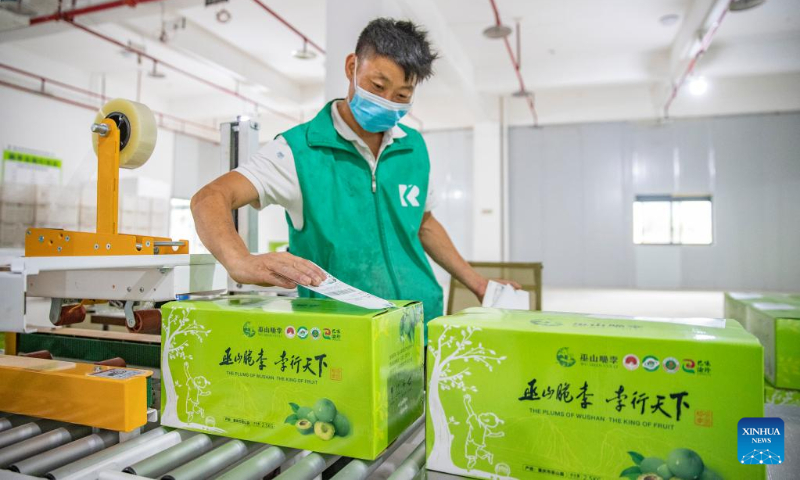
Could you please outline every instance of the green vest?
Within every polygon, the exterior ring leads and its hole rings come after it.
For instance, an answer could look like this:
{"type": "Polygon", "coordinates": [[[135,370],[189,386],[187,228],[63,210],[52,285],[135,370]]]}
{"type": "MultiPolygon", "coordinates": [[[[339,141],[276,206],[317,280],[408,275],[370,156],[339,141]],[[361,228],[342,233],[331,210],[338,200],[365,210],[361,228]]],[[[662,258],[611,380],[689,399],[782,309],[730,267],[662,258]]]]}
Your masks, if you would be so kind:
{"type": "MultiPolygon", "coordinates": [[[[315,118],[282,134],[293,153],[303,200],[304,227],[300,230],[295,229],[288,214],[290,251],[295,255],[312,261],[342,281],[375,295],[386,299],[422,301],[426,322],[441,315],[443,311],[442,290],[433,273],[418,236],[427,195],[430,165],[426,146],[422,137],[417,131],[401,125],[407,136],[395,140],[381,153],[374,179],[369,165],[350,142],[341,137],[335,130],[331,115],[332,101],[320,111],[315,118]]],[[[299,288],[301,296],[318,296],[306,289],[299,288]]]]}

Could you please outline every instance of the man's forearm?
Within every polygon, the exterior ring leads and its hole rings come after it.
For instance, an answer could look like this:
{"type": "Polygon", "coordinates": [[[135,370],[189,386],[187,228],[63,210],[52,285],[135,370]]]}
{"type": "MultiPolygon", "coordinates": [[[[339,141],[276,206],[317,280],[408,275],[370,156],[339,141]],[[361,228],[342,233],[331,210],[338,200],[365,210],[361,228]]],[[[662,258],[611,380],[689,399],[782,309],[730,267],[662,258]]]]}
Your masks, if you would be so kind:
{"type": "Polygon", "coordinates": [[[204,189],[192,198],[191,207],[196,229],[199,237],[203,244],[215,258],[227,268],[235,262],[249,254],[247,247],[236,231],[231,212],[230,201],[226,199],[224,195],[212,189],[204,189]]]}
{"type": "Polygon", "coordinates": [[[430,214],[426,214],[419,232],[419,236],[425,251],[434,261],[478,296],[482,297],[486,288],[487,280],[475,271],[459,253],[442,225],[430,214]]]}

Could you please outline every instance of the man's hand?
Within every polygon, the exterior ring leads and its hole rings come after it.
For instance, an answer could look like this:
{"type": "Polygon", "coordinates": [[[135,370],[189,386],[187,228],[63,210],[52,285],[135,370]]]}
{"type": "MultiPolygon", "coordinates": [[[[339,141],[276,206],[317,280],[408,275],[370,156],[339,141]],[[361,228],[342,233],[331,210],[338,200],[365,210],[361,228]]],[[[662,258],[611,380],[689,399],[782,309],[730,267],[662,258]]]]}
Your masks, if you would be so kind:
{"type": "Polygon", "coordinates": [[[293,289],[296,285],[316,286],[326,279],[322,270],[311,262],[287,253],[251,254],[234,227],[231,211],[254,202],[258,202],[258,193],[248,179],[237,172],[229,172],[201,189],[191,200],[191,208],[198,235],[205,246],[226,269],[231,277],[240,284],[274,285],[293,289]]]}
{"type": "Polygon", "coordinates": [[[278,252],[263,254],[250,254],[234,261],[228,267],[228,273],[239,284],[274,285],[286,288],[293,288],[297,285],[306,286],[317,286],[327,278],[322,270],[313,263],[309,261],[293,255],[287,252],[278,252]]]}
{"type": "MultiPolygon", "coordinates": [[[[477,287],[472,291],[478,298],[479,302],[483,303],[483,301],[488,283],[489,280],[485,278],[481,278],[480,282],[477,283],[477,287]]],[[[522,288],[520,284],[514,281],[502,279],[491,279],[496,282],[504,285],[508,285],[512,286],[515,290],[519,290],[522,288]]]]}

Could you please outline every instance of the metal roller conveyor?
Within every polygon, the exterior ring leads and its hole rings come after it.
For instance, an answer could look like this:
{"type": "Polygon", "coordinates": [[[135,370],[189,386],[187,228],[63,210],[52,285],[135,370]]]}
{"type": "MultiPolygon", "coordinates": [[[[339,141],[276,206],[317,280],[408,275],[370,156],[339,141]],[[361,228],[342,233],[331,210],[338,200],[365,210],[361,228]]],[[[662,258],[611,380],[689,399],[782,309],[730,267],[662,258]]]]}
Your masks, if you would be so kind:
{"type": "Polygon", "coordinates": [[[162,476],[162,480],[199,480],[207,478],[221,471],[243,458],[256,449],[264,447],[262,444],[234,439],[227,439],[223,444],[207,453],[173,470],[162,476]]]}
{"type": "Polygon", "coordinates": [[[0,433],[0,449],[12,444],[17,443],[66,425],[65,423],[49,420],[40,420],[42,419],[22,424],[0,433]]]}
{"type": "Polygon", "coordinates": [[[91,427],[75,425],[67,425],[39,435],[0,449],[0,468],[6,468],[15,462],[38,454],[52,449],[86,436],[91,433],[91,427]]]}
{"type": "Polygon", "coordinates": [[[76,480],[96,477],[97,473],[103,470],[120,470],[137,459],[152,455],[159,451],[178,443],[183,439],[180,431],[171,431],[163,427],[157,427],[139,436],[88,456],[82,459],[49,472],[47,476],[53,480],[76,480]]]}
{"type": "Polygon", "coordinates": [[[271,473],[298,454],[301,450],[284,448],[273,446],[268,447],[249,456],[240,463],[217,476],[214,480],[258,480],[271,473]]]}
{"type": "Polygon", "coordinates": [[[329,467],[342,457],[339,456],[312,452],[276,478],[282,480],[297,480],[312,479],[321,474],[329,467]]]}
{"type": "Polygon", "coordinates": [[[119,442],[119,433],[111,431],[101,431],[66,444],[49,451],[19,461],[9,466],[10,470],[27,475],[40,476],[51,470],[58,468],[114,445],[119,442]]]}
{"type": "Polygon", "coordinates": [[[402,462],[388,480],[413,480],[424,466],[426,459],[425,440],[423,440],[414,450],[411,455],[406,460],[402,462]]]}
{"type": "Polygon", "coordinates": [[[0,419],[0,433],[10,429],[26,423],[29,423],[35,420],[35,418],[21,415],[7,415],[0,419]]]}
{"type": "Polygon", "coordinates": [[[379,467],[403,444],[409,439],[416,435],[423,426],[425,419],[424,417],[420,417],[402,434],[376,459],[372,461],[354,460],[350,462],[338,473],[331,480],[362,480],[367,478],[379,467]]]}
{"type": "Polygon", "coordinates": [[[7,428],[0,436],[22,426],[20,438],[0,450],[0,461],[6,461],[0,468],[0,480],[28,480],[45,478],[57,480],[153,480],[170,478],[176,480],[251,480],[273,478],[312,480],[322,474],[326,478],[348,479],[385,478],[398,467],[399,478],[410,479],[424,461],[424,445],[419,444],[422,433],[422,418],[412,425],[375,461],[366,461],[186,431],[162,427],[155,423],[148,423],[140,432],[122,433],[105,430],[94,431],[89,427],[33,418],[9,416],[2,417],[7,428]],[[406,459],[413,449],[412,458],[406,459]]]}
{"type": "Polygon", "coordinates": [[[202,434],[190,432],[190,437],[180,443],[150,457],[124,468],[123,472],[135,475],[156,478],[166,473],[176,465],[180,465],[201,455],[207,452],[213,448],[212,437],[202,434]]]}

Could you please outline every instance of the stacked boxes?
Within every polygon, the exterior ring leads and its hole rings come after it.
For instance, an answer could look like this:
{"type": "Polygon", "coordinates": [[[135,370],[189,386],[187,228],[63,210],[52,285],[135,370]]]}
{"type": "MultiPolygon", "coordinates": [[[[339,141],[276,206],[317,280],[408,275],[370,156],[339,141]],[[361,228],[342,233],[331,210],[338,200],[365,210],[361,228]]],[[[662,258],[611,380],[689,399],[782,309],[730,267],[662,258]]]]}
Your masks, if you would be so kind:
{"type": "Polygon", "coordinates": [[[67,186],[49,185],[28,186],[36,191],[35,228],[51,228],[69,230],[73,231],[78,229],[80,208],[81,192],[67,186]]]}
{"type": "MultiPolygon", "coordinates": [[[[96,232],[97,202],[95,185],[85,185],[77,189],[71,186],[0,183],[0,248],[24,248],[25,232],[30,227],[49,228],[88,232],[96,232]]],[[[169,236],[170,201],[168,197],[156,197],[135,193],[120,195],[119,202],[118,231],[122,233],[131,233],[140,235],[169,236]]]]}
{"type": "Polygon", "coordinates": [[[149,225],[148,230],[151,236],[170,236],[170,209],[171,211],[170,200],[167,198],[154,198],[156,197],[150,199],[150,208],[149,225]]]}
{"type": "Polygon", "coordinates": [[[748,328],[757,337],[764,347],[764,359],[766,379],[772,386],[783,389],[800,390],[800,302],[791,302],[787,301],[757,302],[748,306],[746,315],[748,328]]]}
{"type": "Polygon", "coordinates": [[[331,300],[244,296],[236,296],[217,300],[174,302],[162,306],[162,424],[170,426],[276,445],[373,460],[401,433],[423,414],[423,360],[422,305],[416,302],[395,302],[396,308],[385,310],[368,310],[331,300]]]}
{"type": "Polygon", "coordinates": [[[765,467],[737,463],[736,429],[740,418],[764,416],[762,345],[736,322],[717,319],[686,319],[624,318],[475,308],[430,322],[428,351],[427,468],[473,478],[643,478],[764,479],[765,467]]]}
{"type": "Polygon", "coordinates": [[[36,206],[36,191],[33,185],[2,183],[0,187],[0,247],[13,248],[20,248],[24,246],[26,229],[34,225],[36,206]]]}
{"type": "Polygon", "coordinates": [[[725,315],[741,322],[752,333],[757,337],[764,347],[765,376],[771,388],[766,393],[767,402],[774,403],[769,399],[795,398],[800,390],[800,295],[781,293],[747,293],[727,292],[725,296],[725,315]],[[782,391],[785,389],[795,391],[782,391]]]}
{"type": "Polygon", "coordinates": [[[97,207],[97,190],[95,185],[84,185],[81,190],[79,220],[79,231],[88,232],[96,232],[97,207]]]}

